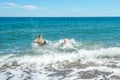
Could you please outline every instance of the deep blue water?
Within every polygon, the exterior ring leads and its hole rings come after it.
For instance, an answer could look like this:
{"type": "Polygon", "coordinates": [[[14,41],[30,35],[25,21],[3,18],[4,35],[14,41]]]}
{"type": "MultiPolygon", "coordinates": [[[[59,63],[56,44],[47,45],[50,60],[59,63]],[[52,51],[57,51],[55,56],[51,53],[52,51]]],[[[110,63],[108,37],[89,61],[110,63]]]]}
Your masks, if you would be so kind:
{"type": "Polygon", "coordinates": [[[73,39],[78,42],[86,43],[86,44],[91,46],[95,45],[100,44],[104,45],[101,47],[120,47],[120,17],[34,17],[36,18],[30,17],[27,18],[23,17],[1,17],[0,20],[0,52],[6,54],[15,52],[13,51],[16,50],[18,51],[15,53],[19,53],[25,50],[29,50],[31,48],[31,44],[36,37],[37,39],[38,34],[42,34],[44,39],[51,41],[57,41],[64,38],[73,39]]]}

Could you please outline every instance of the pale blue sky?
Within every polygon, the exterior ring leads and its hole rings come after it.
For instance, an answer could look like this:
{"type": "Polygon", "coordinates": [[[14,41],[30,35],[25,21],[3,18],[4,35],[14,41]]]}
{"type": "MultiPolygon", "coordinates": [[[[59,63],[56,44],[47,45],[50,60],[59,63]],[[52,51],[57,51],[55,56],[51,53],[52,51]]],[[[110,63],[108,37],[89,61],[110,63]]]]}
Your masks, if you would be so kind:
{"type": "Polygon", "coordinates": [[[0,16],[3,17],[9,17],[7,16],[13,17],[11,16],[20,17],[29,17],[27,16],[34,17],[65,17],[63,16],[68,17],[83,17],[88,16],[86,17],[97,16],[120,16],[120,0],[0,0],[0,16]]]}

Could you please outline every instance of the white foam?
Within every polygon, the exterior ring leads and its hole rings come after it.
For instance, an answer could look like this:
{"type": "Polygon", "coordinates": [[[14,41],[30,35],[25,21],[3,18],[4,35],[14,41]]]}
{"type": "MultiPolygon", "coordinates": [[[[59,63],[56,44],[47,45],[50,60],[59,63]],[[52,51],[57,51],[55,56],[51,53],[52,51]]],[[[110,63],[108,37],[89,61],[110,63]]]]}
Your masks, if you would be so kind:
{"type": "MultiPolygon", "coordinates": [[[[75,61],[79,59],[81,59],[81,62],[85,63],[86,62],[93,62],[99,64],[104,64],[109,62],[111,58],[112,59],[113,59],[120,56],[120,48],[116,47],[112,47],[114,48],[101,49],[97,50],[89,50],[81,49],[76,52],[77,51],[73,52],[69,53],[70,52],[61,52],[63,53],[59,52],[55,51],[56,52],[49,50],[45,52],[49,52],[48,53],[40,55],[39,54],[31,55],[26,55],[22,56],[18,57],[20,56],[16,57],[16,56],[11,54],[11,55],[4,56],[0,58],[0,60],[1,64],[0,65],[3,65],[2,63],[5,63],[3,64],[15,61],[20,64],[26,63],[31,64],[29,63],[34,64],[34,63],[37,64],[45,64],[54,63],[58,61],[62,61],[66,60],[71,61],[69,62],[75,61]]],[[[37,49],[39,50],[36,52],[41,53],[40,51],[42,51],[41,49],[37,49]]]]}
{"type": "MultiPolygon", "coordinates": [[[[35,74],[33,71],[32,76],[32,78],[30,79],[35,80],[39,79],[44,80],[48,80],[52,79],[53,80],[57,80],[63,77],[61,76],[51,77],[47,77],[47,75],[53,73],[49,71],[45,71],[44,67],[47,65],[52,64],[52,67],[56,69],[58,69],[58,66],[54,65],[57,63],[66,61],[70,62],[74,62],[79,61],[81,62],[79,63],[86,64],[89,62],[93,62],[93,63],[98,66],[91,66],[90,68],[90,66],[84,69],[79,69],[73,68],[71,73],[67,75],[66,76],[63,80],[72,80],[77,78],[78,77],[77,72],[82,71],[97,70],[105,72],[113,72],[112,74],[107,77],[111,77],[113,75],[118,75],[118,77],[120,73],[120,69],[119,68],[106,67],[111,63],[112,61],[114,66],[115,65],[118,67],[120,66],[119,62],[120,62],[119,58],[120,56],[120,48],[118,47],[102,48],[96,49],[98,48],[90,49],[81,48],[82,43],[81,42],[79,43],[77,42],[73,39],[69,39],[66,44],[63,43],[63,39],[58,41],[53,42],[51,41],[47,41],[48,43],[47,45],[43,46],[42,47],[35,43],[32,43],[32,48],[27,54],[23,55],[18,55],[10,54],[5,56],[1,56],[0,59],[0,67],[2,67],[6,65],[8,66],[12,66],[13,64],[14,63],[20,66],[15,66],[18,68],[11,70],[5,69],[5,72],[9,71],[15,75],[13,79],[11,80],[21,80],[20,76],[24,73],[21,71],[27,69],[25,68],[35,69],[35,74]],[[28,53],[31,52],[32,52],[32,54],[28,53]],[[40,74],[38,73],[41,72],[40,74]]],[[[2,75],[6,74],[4,73],[0,73],[0,80],[4,80],[8,77],[2,75]]],[[[23,79],[28,75],[24,74],[25,76],[23,79]]]]}

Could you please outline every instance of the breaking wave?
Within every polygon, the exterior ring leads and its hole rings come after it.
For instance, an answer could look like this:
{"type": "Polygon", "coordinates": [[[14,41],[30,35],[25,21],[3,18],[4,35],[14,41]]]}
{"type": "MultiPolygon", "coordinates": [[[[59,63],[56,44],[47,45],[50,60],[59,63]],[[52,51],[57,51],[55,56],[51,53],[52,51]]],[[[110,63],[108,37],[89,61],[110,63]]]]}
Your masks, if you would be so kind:
{"type": "Polygon", "coordinates": [[[12,54],[1,56],[0,57],[0,80],[40,80],[72,80],[89,79],[93,80],[95,79],[99,80],[100,79],[120,79],[120,76],[118,75],[120,71],[120,63],[119,65],[120,59],[120,48],[118,47],[104,47],[103,44],[87,43],[75,41],[74,39],[67,39],[67,41],[65,44],[63,39],[62,39],[58,41],[51,41],[47,40],[47,44],[44,46],[39,46],[39,45],[35,43],[31,43],[31,49],[29,50],[24,51],[24,54],[12,54]]]}

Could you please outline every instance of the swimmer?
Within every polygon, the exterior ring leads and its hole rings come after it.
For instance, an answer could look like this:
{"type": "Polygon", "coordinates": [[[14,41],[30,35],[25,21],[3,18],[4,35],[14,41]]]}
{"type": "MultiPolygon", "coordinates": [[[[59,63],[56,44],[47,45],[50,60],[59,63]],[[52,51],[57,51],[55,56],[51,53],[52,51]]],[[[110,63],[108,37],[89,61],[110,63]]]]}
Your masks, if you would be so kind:
{"type": "Polygon", "coordinates": [[[46,41],[42,39],[42,35],[38,35],[38,38],[34,40],[34,42],[40,44],[42,46],[46,44],[46,41]]]}
{"type": "Polygon", "coordinates": [[[65,37],[64,39],[64,44],[66,44],[67,43],[67,39],[65,37]]]}

